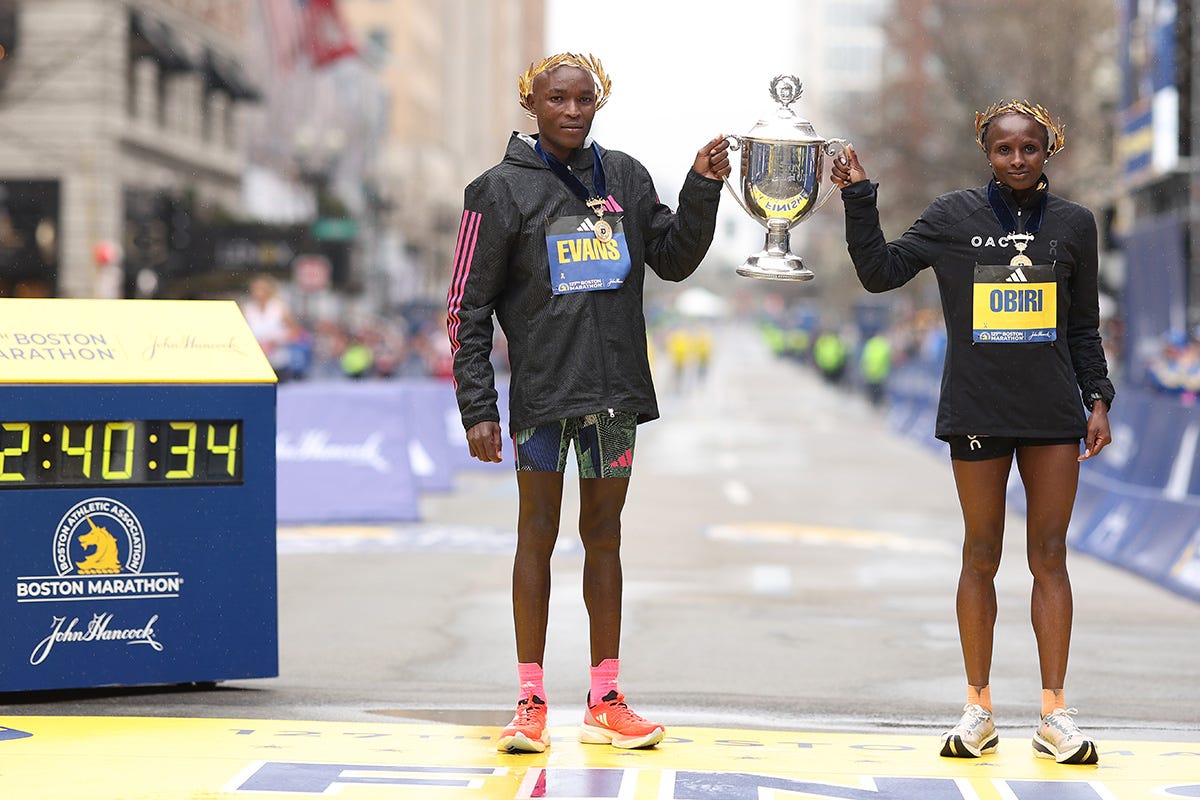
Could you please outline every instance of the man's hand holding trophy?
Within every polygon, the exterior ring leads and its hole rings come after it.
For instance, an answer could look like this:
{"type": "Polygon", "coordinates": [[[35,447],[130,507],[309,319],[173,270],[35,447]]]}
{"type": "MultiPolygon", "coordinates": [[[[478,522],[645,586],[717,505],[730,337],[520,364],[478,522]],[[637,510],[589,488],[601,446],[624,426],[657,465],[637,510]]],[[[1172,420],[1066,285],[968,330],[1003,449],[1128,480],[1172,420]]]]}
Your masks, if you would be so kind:
{"type": "Polygon", "coordinates": [[[828,200],[836,186],[832,184],[824,196],[820,196],[824,155],[844,157],[848,143],[841,139],[825,139],[817,135],[810,122],[797,116],[790,107],[802,94],[802,85],[794,75],[779,75],[770,82],[770,94],[778,105],[774,119],[761,120],[744,136],[730,135],[730,150],[741,151],[741,192],[737,191],[726,177],[725,184],[743,210],[767,229],[765,249],[752,255],[736,270],[739,275],[764,279],[804,281],[815,276],[790,249],[789,231],[817,211],[828,200]]]}

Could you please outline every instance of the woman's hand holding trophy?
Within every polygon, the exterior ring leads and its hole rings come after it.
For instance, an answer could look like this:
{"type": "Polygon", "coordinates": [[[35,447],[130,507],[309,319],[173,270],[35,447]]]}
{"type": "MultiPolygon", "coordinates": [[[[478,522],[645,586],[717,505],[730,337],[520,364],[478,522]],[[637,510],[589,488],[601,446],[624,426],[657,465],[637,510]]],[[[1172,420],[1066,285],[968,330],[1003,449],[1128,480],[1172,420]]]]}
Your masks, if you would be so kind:
{"type": "MultiPolygon", "coordinates": [[[[745,212],[768,228],[764,250],[749,257],[737,270],[738,275],[767,279],[803,281],[815,276],[790,249],[789,230],[816,212],[832,195],[833,185],[822,198],[820,194],[824,155],[848,158],[849,145],[842,139],[825,139],[817,135],[811,123],[797,116],[789,107],[802,94],[802,85],[794,75],[779,75],[771,81],[770,92],[777,105],[775,119],[760,120],[746,136],[731,136],[730,150],[741,151],[741,193],[726,179],[726,185],[745,212]]],[[[835,174],[834,183],[841,186],[835,174]]]]}

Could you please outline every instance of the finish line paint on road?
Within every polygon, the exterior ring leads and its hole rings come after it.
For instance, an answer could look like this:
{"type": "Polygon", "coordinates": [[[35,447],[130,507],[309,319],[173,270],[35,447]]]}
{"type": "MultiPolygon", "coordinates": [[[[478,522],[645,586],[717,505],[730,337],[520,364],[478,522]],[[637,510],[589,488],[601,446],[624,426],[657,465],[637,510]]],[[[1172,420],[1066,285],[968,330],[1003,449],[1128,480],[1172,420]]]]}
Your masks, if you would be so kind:
{"type": "Polygon", "coordinates": [[[493,750],[497,728],[451,725],[119,717],[0,717],[0,797],[16,800],[219,800],[336,797],[346,800],[427,800],[556,798],[560,800],[794,800],[798,798],[838,798],[842,800],[1129,800],[1155,797],[1200,799],[1200,743],[1102,741],[1100,766],[1065,766],[1032,757],[1028,731],[1001,728],[1001,747],[991,758],[962,760],[937,757],[936,737],[671,727],[665,743],[649,751],[620,751],[605,745],[579,745],[573,727],[554,727],[550,751],[536,755],[507,755],[493,750]]]}

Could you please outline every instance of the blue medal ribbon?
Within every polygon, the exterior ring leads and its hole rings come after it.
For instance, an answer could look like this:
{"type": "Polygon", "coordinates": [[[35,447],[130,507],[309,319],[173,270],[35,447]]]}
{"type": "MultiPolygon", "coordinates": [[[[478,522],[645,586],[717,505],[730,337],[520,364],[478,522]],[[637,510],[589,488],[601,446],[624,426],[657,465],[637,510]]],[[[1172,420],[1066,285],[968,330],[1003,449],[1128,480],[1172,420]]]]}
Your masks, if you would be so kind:
{"type": "Polygon", "coordinates": [[[598,145],[594,141],[591,147],[594,159],[593,182],[593,192],[589,194],[587,188],[579,178],[571,171],[569,167],[542,147],[539,140],[534,145],[535,150],[552,171],[567,187],[572,193],[602,217],[602,204],[607,198],[606,176],[598,145]]]}
{"type": "Polygon", "coordinates": [[[995,180],[989,181],[987,191],[989,203],[997,220],[1007,233],[1023,233],[1036,234],[1040,229],[1047,201],[1046,185],[1043,178],[1037,186],[1040,193],[1039,201],[1031,211],[1025,225],[1022,230],[1000,191],[995,180]]]}

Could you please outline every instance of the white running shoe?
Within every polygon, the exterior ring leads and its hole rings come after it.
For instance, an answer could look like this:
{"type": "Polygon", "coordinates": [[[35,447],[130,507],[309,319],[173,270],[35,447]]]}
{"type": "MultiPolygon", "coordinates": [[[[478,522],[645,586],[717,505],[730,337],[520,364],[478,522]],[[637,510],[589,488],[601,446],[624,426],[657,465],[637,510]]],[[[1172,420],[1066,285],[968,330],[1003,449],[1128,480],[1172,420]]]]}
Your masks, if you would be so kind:
{"type": "Polygon", "coordinates": [[[997,749],[999,738],[992,717],[992,713],[977,704],[966,704],[963,710],[963,714],[957,725],[942,735],[940,755],[945,757],[976,758],[993,752],[997,749]]]}
{"type": "Polygon", "coordinates": [[[1057,763],[1076,764],[1098,764],[1098,750],[1095,742],[1080,731],[1071,716],[1077,713],[1075,708],[1064,709],[1060,708],[1043,717],[1033,739],[1032,744],[1035,756],[1042,758],[1053,758],[1057,763]]]}

